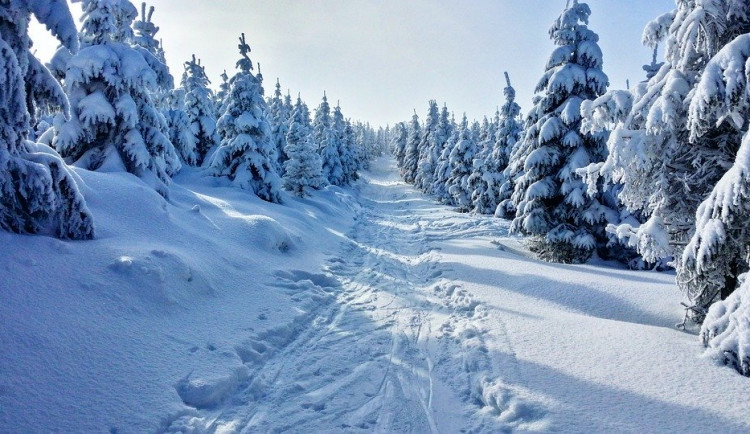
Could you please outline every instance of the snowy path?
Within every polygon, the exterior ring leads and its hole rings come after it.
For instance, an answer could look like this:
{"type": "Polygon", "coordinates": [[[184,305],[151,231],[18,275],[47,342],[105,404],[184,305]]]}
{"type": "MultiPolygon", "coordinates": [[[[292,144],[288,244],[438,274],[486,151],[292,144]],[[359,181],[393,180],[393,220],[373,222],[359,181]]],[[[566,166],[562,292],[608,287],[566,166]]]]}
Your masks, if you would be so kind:
{"type": "MultiPolygon", "coordinates": [[[[290,431],[295,432],[367,431],[382,432],[423,432],[496,431],[502,427],[543,427],[543,411],[524,402],[502,385],[501,372],[513,375],[511,342],[500,342],[510,360],[490,360],[485,335],[486,310],[471,295],[444,277],[448,269],[440,262],[440,251],[432,246],[440,237],[445,208],[434,203],[401,182],[390,166],[373,170],[361,185],[360,199],[363,207],[340,255],[329,260],[325,276],[296,272],[278,272],[276,286],[293,289],[303,282],[334,289],[337,296],[321,306],[289,341],[253,371],[250,384],[222,407],[173,423],[172,429],[224,432],[290,431]]],[[[461,228],[450,222],[454,237],[461,230],[494,235],[506,231],[500,220],[478,225],[467,219],[461,228]]]]}
{"type": "Polygon", "coordinates": [[[588,432],[649,432],[704,431],[719,425],[726,432],[748,432],[750,404],[745,386],[733,372],[700,359],[696,337],[673,328],[680,313],[671,274],[631,272],[601,265],[560,265],[534,261],[514,239],[507,237],[507,221],[459,214],[432,201],[399,180],[391,160],[380,159],[359,185],[358,199],[362,207],[350,232],[342,235],[342,250],[330,258],[322,275],[295,270],[276,271],[272,286],[299,297],[302,313],[291,326],[267,330],[236,349],[250,373],[234,394],[214,408],[204,408],[175,419],[164,429],[170,432],[407,432],[426,433],[539,431],[588,432]],[[705,381],[689,386],[696,377],[705,381]]]}

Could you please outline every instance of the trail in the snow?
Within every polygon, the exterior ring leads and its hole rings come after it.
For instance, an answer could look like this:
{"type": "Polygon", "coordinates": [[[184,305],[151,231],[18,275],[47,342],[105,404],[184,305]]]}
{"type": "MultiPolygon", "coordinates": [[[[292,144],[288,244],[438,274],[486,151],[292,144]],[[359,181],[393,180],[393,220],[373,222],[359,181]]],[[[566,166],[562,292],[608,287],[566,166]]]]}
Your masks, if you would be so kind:
{"type": "Polygon", "coordinates": [[[470,293],[450,281],[450,271],[440,260],[440,252],[431,245],[436,241],[466,234],[491,233],[505,230],[500,221],[479,223],[473,219],[457,216],[446,221],[444,209],[398,180],[392,167],[376,167],[359,186],[362,210],[339,256],[330,259],[323,276],[291,271],[279,272],[274,286],[294,290],[302,286],[317,288],[322,294],[303,321],[284,334],[269,332],[250,345],[249,356],[242,357],[252,374],[229,401],[214,409],[203,409],[172,422],[166,431],[225,432],[493,432],[517,429],[533,429],[546,426],[542,407],[524,400],[505,380],[518,375],[511,341],[504,332],[486,333],[487,310],[470,293]],[[489,357],[488,343],[499,356],[489,357]]]}

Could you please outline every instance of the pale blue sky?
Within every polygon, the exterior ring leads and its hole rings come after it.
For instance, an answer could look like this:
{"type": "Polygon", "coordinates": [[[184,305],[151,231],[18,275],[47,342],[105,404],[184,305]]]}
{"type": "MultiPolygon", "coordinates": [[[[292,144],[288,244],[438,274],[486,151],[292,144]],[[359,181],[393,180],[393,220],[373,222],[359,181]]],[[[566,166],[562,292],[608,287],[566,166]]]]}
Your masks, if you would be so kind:
{"type": "MultiPolygon", "coordinates": [[[[231,74],[237,59],[237,36],[244,31],[253,50],[252,60],[261,64],[267,96],[272,93],[276,78],[295,95],[299,91],[312,108],[318,105],[324,89],[333,102],[340,100],[344,113],[351,118],[383,124],[409,119],[414,108],[423,118],[429,98],[444,103],[459,116],[465,111],[471,119],[491,115],[502,102],[503,70],[509,72],[524,113],[530,108],[533,90],[554,47],[548,36],[548,28],[565,6],[565,0],[197,0],[150,0],[156,8],[153,21],[160,26],[169,65],[178,82],[183,70],[182,63],[194,53],[201,58],[214,85],[218,85],[220,72],[226,68],[231,74]]],[[[641,30],[648,21],[674,7],[674,0],[589,0],[592,11],[590,28],[599,34],[604,57],[604,70],[609,75],[612,88],[624,88],[626,79],[636,82],[646,77],[640,67],[651,60],[651,52],[640,44],[641,30]]],[[[45,62],[53,49],[47,37],[36,37],[38,54],[45,62]]],[[[73,9],[76,20],[81,9],[75,4],[73,9]]]]}

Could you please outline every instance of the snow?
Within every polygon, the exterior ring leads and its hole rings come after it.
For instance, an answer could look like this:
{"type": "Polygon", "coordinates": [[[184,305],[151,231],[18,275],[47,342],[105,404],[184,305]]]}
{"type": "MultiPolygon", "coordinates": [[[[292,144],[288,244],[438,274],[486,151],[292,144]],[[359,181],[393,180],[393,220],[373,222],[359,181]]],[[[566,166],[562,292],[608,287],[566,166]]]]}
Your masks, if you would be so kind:
{"type": "Polygon", "coordinates": [[[132,174],[75,170],[97,226],[97,240],[74,242],[0,232],[0,267],[3,301],[0,305],[0,420],[4,429],[16,432],[374,432],[499,432],[522,431],[600,432],[679,432],[721,426],[722,432],[747,432],[750,428],[746,381],[733,370],[702,357],[697,337],[673,327],[683,314],[672,273],[626,271],[611,264],[565,265],[537,261],[518,238],[509,236],[506,220],[458,213],[431,200],[399,180],[395,162],[383,157],[351,188],[328,187],[302,200],[284,192],[283,205],[265,202],[219,178],[201,176],[199,169],[185,167],[170,186],[169,202],[132,174]]]}

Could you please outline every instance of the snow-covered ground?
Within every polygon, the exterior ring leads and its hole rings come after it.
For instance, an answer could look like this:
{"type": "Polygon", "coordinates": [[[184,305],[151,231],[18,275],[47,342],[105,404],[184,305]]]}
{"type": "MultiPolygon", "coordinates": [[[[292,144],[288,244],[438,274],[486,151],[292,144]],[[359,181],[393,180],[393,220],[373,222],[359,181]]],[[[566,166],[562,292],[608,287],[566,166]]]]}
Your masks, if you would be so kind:
{"type": "Polygon", "coordinates": [[[559,265],[532,260],[518,239],[507,236],[507,224],[502,220],[455,213],[400,182],[391,159],[383,158],[350,190],[331,188],[303,201],[287,196],[284,205],[272,205],[191,172],[178,176],[168,203],[130,175],[80,172],[88,186],[85,194],[97,221],[97,241],[72,242],[0,233],[0,268],[2,291],[0,314],[0,431],[17,432],[462,432],[542,431],[583,432],[750,432],[750,395],[747,379],[704,358],[696,337],[673,327],[681,319],[680,298],[670,274],[626,271],[610,265],[559,265]]]}

